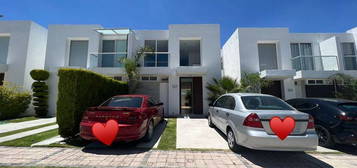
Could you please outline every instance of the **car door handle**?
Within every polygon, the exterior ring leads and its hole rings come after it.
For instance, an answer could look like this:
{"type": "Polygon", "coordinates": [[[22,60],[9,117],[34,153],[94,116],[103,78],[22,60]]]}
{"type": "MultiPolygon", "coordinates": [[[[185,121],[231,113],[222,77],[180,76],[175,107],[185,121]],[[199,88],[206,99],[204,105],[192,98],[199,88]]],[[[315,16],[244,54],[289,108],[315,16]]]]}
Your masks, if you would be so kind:
{"type": "Polygon", "coordinates": [[[214,112],[219,113],[219,111],[217,110],[214,112]]]}

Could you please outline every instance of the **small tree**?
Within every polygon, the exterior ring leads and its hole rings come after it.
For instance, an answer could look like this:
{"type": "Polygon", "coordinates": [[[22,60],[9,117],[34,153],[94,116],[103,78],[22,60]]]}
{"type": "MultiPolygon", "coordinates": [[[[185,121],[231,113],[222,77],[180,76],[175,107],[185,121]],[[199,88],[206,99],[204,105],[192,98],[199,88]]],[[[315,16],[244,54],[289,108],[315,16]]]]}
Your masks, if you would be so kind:
{"type": "Polygon", "coordinates": [[[253,73],[249,74],[244,72],[240,82],[242,86],[243,87],[245,92],[252,93],[259,93],[261,92],[261,88],[266,87],[268,87],[271,83],[271,81],[264,79],[260,77],[259,73],[253,73]]]}
{"type": "Polygon", "coordinates": [[[45,82],[49,77],[49,72],[45,70],[37,69],[35,69],[31,71],[30,74],[33,79],[33,80],[37,80],[32,84],[33,96],[33,104],[35,108],[34,107],[37,116],[41,117],[45,117],[47,115],[48,111],[48,101],[47,103],[48,97],[48,86],[46,82],[45,82]]]}
{"type": "Polygon", "coordinates": [[[140,61],[145,55],[154,51],[152,48],[144,47],[138,49],[135,56],[131,58],[123,58],[120,60],[119,60],[123,65],[127,75],[128,79],[129,93],[134,93],[138,85],[138,80],[140,76],[139,71],[140,73],[140,61]]]}
{"type": "Polygon", "coordinates": [[[338,98],[346,99],[351,100],[357,100],[357,80],[352,77],[352,76],[340,73],[338,73],[329,77],[329,80],[332,81],[334,88],[335,97],[338,98]]]}
{"type": "Polygon", "coordinates": [[[220,96],[227,93],[236,93],[240,92],[244,90],[241,86],[237,81],[237,80],[230,77],[225,76],[220,79],[213,78],[213,83],[207,83],[209,84],[205,87],[209,90],[208,96],[208,100],[212,102],[214,101],[220,96]]]}

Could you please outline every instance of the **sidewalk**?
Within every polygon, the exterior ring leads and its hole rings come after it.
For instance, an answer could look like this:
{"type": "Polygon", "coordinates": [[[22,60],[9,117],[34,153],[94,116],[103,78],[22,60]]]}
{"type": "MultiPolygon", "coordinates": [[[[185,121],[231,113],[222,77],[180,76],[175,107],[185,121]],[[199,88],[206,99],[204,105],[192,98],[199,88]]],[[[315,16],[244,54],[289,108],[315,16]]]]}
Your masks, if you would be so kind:
{"type": "Polygon", "coordinates": [[[33,127],[46,124],[52,123],[56,122],[56,118],[54,116],[53,118],[49,118],[39,119],[28,121],[16,123],[8,123],[0,125],[0,133],[8,132],[21,129],[33,127]]]}
{"type": "Polygon", "coordinates": [[[357,167],[357,156],[342,154],[312,154],[284,152],[270,152],[247,150],[237,154],[227,151],[209,151],[205,152],[195,151],[185,151],[181,150],[175,151],[145,150],[106,149],[104,150],[96,149],[62,148],[37,148],[15,147],[0,147],[0,166],[51,166],[74,167],[163,167],[246,167],[248,168],[257,167],[339,167],[350,168],[357,167]]]}

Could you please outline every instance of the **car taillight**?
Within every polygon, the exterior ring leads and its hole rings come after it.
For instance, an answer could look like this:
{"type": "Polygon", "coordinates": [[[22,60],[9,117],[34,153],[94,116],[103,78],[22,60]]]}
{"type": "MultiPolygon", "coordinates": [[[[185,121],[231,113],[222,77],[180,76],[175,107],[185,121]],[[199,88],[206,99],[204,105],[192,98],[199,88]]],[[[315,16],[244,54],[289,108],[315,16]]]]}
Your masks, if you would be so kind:
{"type": "Polygon", "coordinates": [[[353,117],[349,117],[345,115],[340,115],[337,117],[341,120],[346,121],[352,121],[353,119],[353,117]]]}
{"type": "Polygon", "coordinates": [[[314,129],[315,128],[314,121],[313,117],[310,115],[309,116],[308,122],[307,129],[314,129]]]}
{"type": "Polygon", "coordinates": [[[244,126],[252,127],[257,128],[263,128],[262,124],[260,120],[260,119],[256,113],[252,113],[248,115],[245,119],[243,123],[244,126]]]}

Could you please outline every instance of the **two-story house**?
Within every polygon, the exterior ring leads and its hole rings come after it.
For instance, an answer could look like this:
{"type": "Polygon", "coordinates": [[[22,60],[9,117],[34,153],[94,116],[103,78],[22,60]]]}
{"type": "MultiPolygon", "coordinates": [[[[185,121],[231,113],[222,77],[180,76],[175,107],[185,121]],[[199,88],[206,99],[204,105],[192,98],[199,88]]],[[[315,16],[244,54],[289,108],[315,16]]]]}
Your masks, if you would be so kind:
{"type": "Polygon", "coordinates": [[[47,29],[31,21],[0,21],[0,85],[3,85],[3,81],[6,81],[13,85],[20,87],[26,90],[31,90],[31,85],[33,81],[30,75],[30,71],[33,69],[43,69],[44,67],[46,46],[47,36],[47,29]]]}
{"type": "Polygon", "coordinates": [[[51,88],[49,97],[50,113],[54,114],[56,110],[57,88],[58,79],[56,74],[59,68],[63,67],[84,68],[103,74],[110,76],[118,80],[126,80],[126,75],[122,65],[119,60],[124,57],[132,58],[140,47],[148,47],[153,49],[154,53],[149,53],[141,60],[140,67],[140,84],[137,90],[138,93],[151,95],[162,101],[165,105],[165,116],[177,116],[189,114],[203,115],[207,113],[208,106],[206,84],[213,78],[221,78],[220,41],[220,26],[216,24],[183,24],[181,25],[169,25],[168,30],[134,30],[122,28],[116,29],[112,29],[104,28],[100,25],[50,25],[48,28],[48,38],[45,68],[51,72],[50,83],[51,88]]]}
{"type": "Polygon", "coordinates": [[[239,79],[242,77],[243,73],[260,73],[260,77],[272,80],[271,86],[262,89],[262,93],[272,94],[285,99],[300,97],[333,97],[333,87],[328,79],[332,75],[338,73],[344,73],[357,77],[356,40],[357,42],[357,28],[352,29],[344,33],[290,33],[288,28],[237,28],[222,48],[223,75],[239,79]]]}

